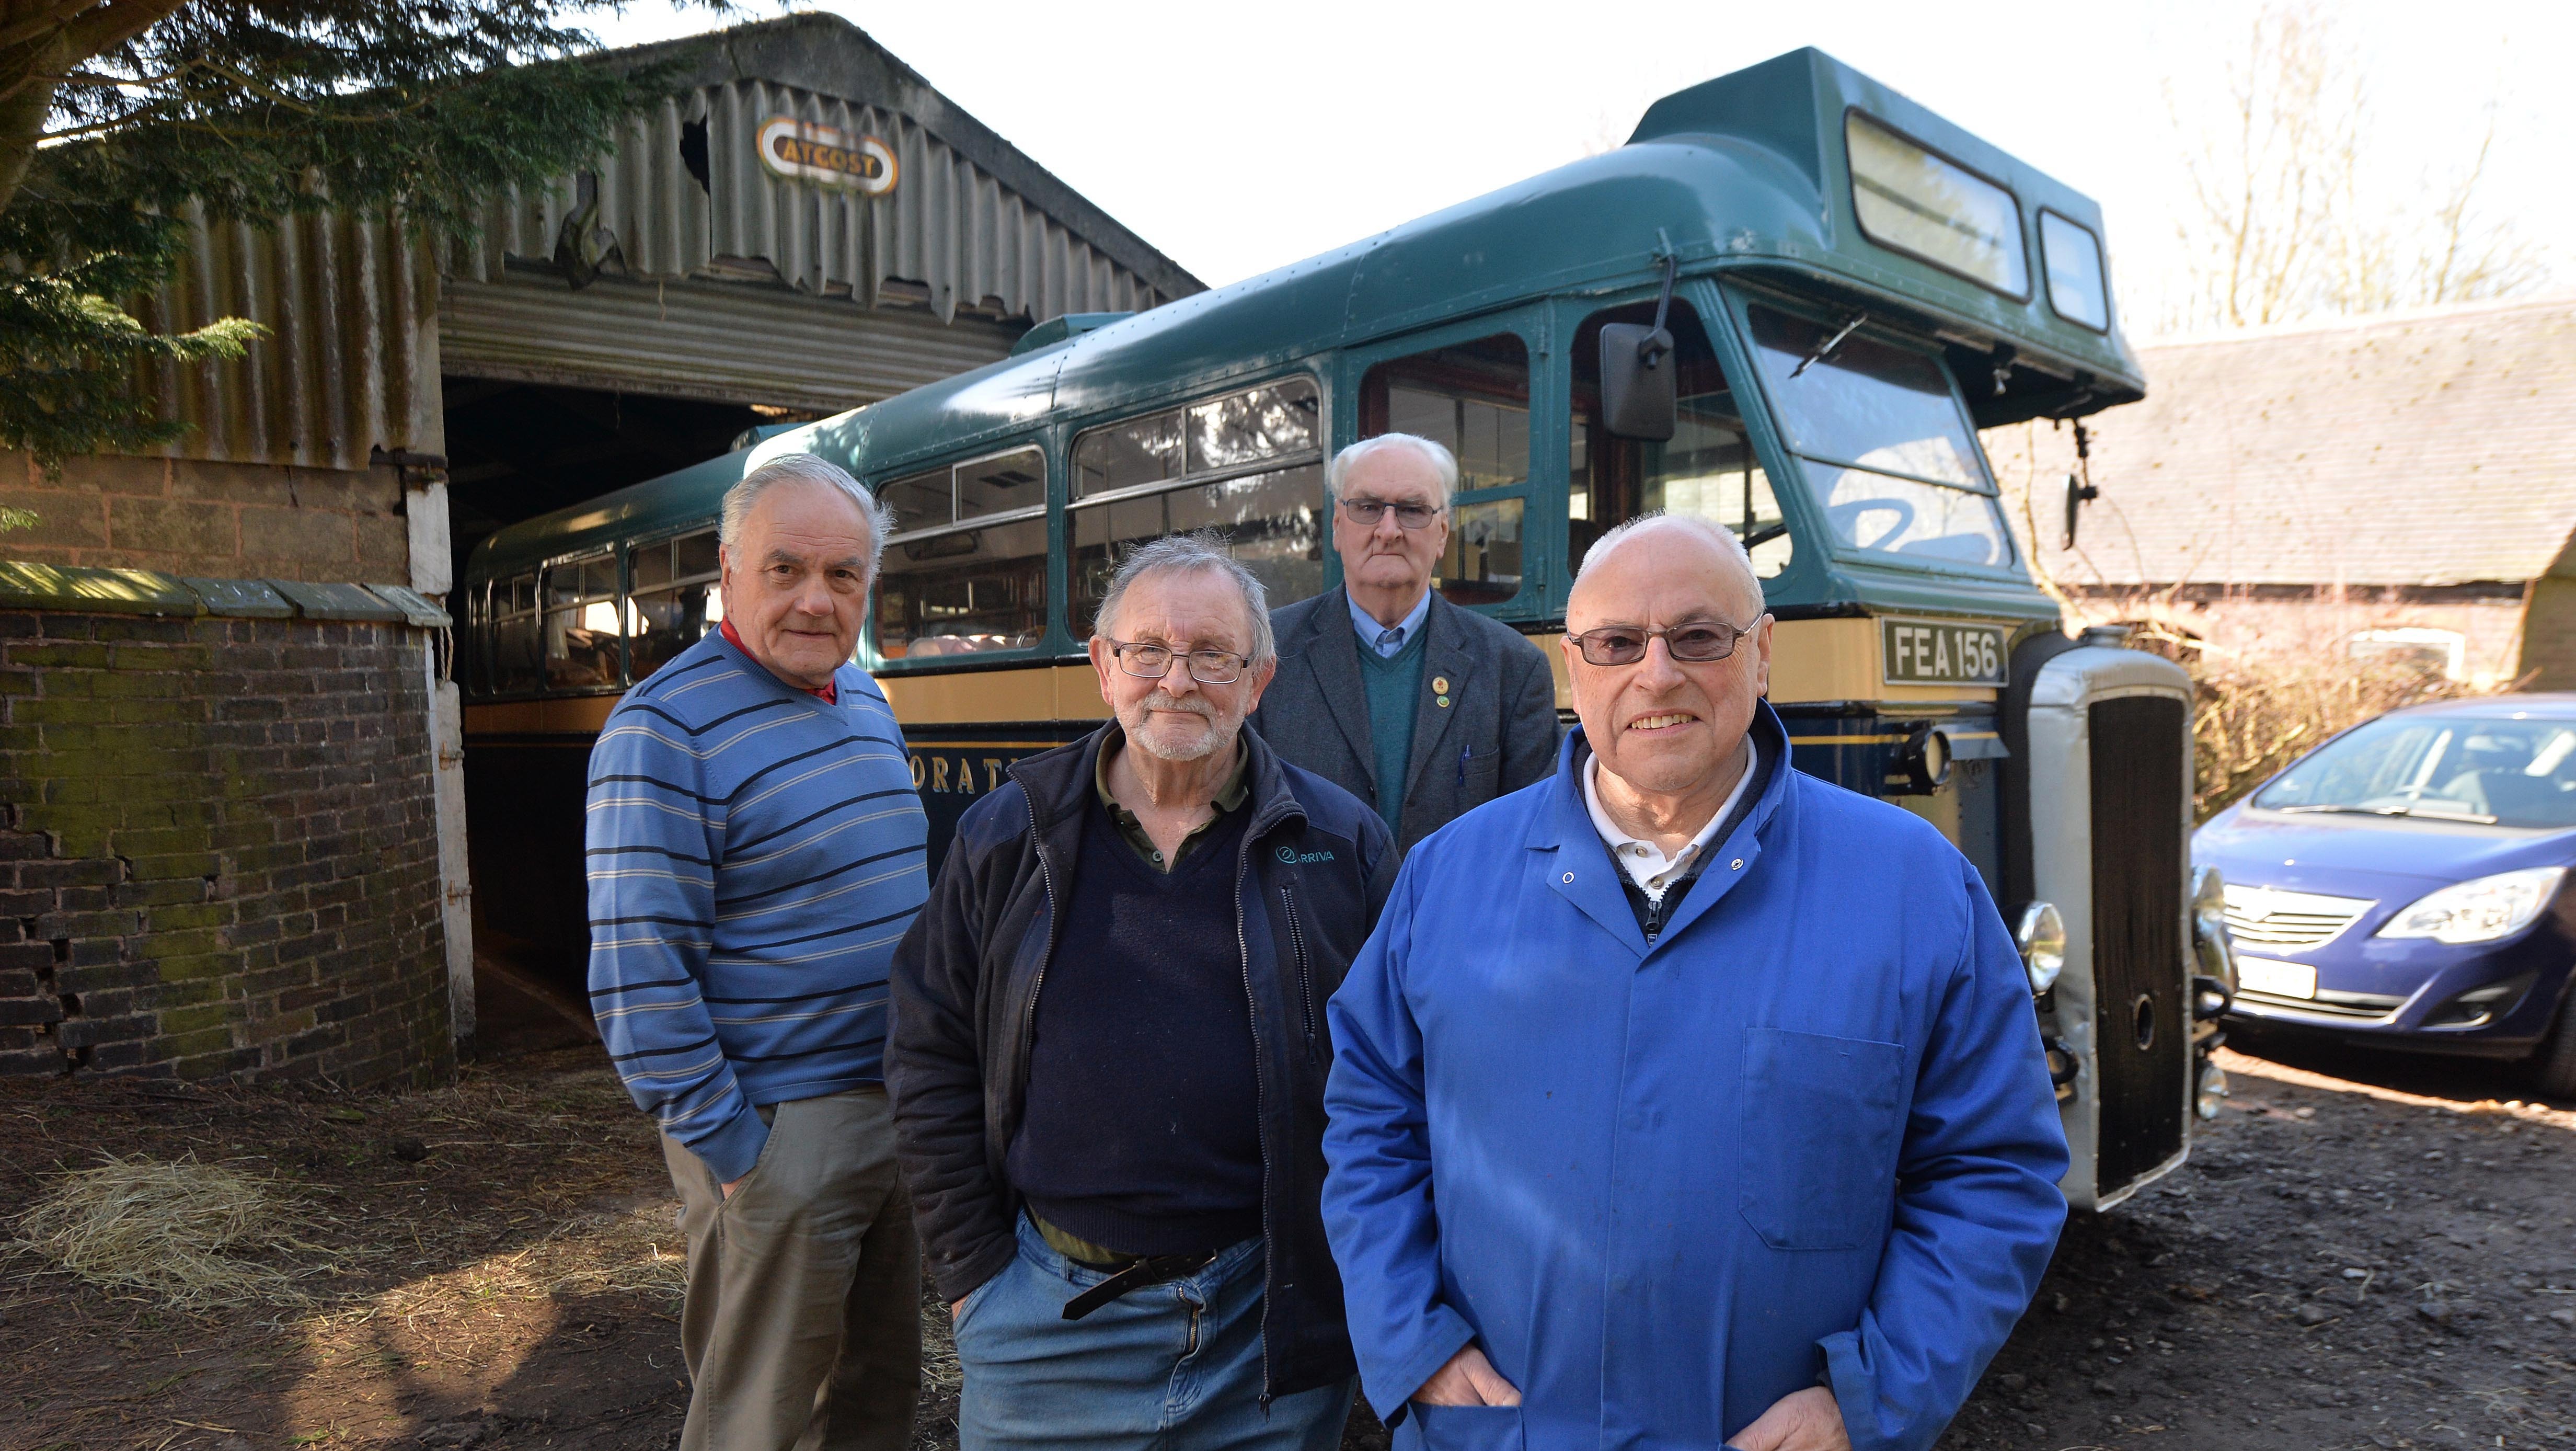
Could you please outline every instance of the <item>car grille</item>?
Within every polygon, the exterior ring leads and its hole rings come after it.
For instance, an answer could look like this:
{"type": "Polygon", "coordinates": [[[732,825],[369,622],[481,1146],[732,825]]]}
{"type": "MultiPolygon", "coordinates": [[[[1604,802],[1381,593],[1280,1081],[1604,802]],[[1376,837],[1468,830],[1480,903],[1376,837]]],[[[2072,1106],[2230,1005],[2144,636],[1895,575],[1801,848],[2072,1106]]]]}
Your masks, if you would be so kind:
{"type": "Polygon", "coordinates": [[[2304,948],[2318,946],[2336,937],[2373,904],[2371,900],[2295,892],[2229,883],[2225,888],[2224,915],[2232,938],[2239,943],[2279,948],[2304,948]]]}
{"type": "Polygon", "coordinates": [[[2234,1000],[2245,1007],[2287,1011],[2329,1017],[2376,1021],[2389,1018],[2406,1000],[2402,997],[2361,994],[2322,994],[2313,1000],[2266,993],[2240,990],[2234,1000]]]}

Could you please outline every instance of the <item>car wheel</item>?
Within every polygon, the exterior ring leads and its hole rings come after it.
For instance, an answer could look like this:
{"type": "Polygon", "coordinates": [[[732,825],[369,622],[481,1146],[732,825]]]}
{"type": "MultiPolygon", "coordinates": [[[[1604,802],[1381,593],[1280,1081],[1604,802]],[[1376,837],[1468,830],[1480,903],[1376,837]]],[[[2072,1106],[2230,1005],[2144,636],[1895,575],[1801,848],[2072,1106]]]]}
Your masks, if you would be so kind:
{"type": "Polygon", "coordinates": [[[2541,1096],[2552,1099],[2576,1099],[2576,991],[2570,991],[2563,1000],[2552,1032],[2521,1066],[2527,1084],[2541,1096]]]}

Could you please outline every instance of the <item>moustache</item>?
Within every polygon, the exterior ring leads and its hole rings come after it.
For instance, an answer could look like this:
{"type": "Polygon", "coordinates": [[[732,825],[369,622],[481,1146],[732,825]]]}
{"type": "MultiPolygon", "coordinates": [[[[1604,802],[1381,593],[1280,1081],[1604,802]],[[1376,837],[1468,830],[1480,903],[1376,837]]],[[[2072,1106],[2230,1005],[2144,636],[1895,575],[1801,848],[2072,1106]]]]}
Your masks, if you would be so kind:
{"type": "Polygon", "coordinates": [[[1179,697],[1157,690],[1146,697],[1138,704],[1142,711],[1185,712],[1213,720],[1217,718],[1217,712],[1205,699],[1197,697],[1179,697]]]}

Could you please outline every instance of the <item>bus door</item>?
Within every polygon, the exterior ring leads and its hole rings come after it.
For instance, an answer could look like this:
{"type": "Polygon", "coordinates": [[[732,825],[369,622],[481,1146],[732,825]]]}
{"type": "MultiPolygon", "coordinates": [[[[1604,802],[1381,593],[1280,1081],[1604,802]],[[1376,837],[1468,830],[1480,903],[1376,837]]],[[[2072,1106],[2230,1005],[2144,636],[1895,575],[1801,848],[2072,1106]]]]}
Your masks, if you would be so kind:
{"type": "MultiPolygon", "coordinates": [[[[1551,322],[1546,308],[1530,307],[1493,313],[1345,350],[1338,361],[1333,447],[1392,432],[1422,436],[1447,446],[1458,459],[1461,480],[1451,503],[1450,535],[1433,583],[1448,601],[1515,622],[1544,620],[1555,607],[1557,573],[1547,566],[1555,551],[1531,533],[1533,523],[1551,515],[1534,494],[1562,488],[1562,474],[1537,462],[1562,455],[1561,420],[1532,407],[1533,377],[1545,377],[1551,322]]],[[[1338,557],[1330,561],[1330,583],[1340,582],[1338,557]]]]}

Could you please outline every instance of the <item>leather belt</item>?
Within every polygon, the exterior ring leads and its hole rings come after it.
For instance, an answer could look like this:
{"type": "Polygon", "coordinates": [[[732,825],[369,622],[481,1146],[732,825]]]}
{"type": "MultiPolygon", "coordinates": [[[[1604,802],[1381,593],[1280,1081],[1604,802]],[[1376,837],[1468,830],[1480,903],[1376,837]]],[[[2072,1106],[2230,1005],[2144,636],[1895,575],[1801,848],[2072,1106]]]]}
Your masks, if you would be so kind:
{"type": "Polygon", "coordinates": [[[1132,1291],[1183,1278],[1195,1273],[1213,1262],[1218,1252],[1208,1251],[1148,1257],[1135,1260],[1106,1279],[1075,1297],[1064,1306],[1062,1319],[1075,1322],[1132,1291]]]}

